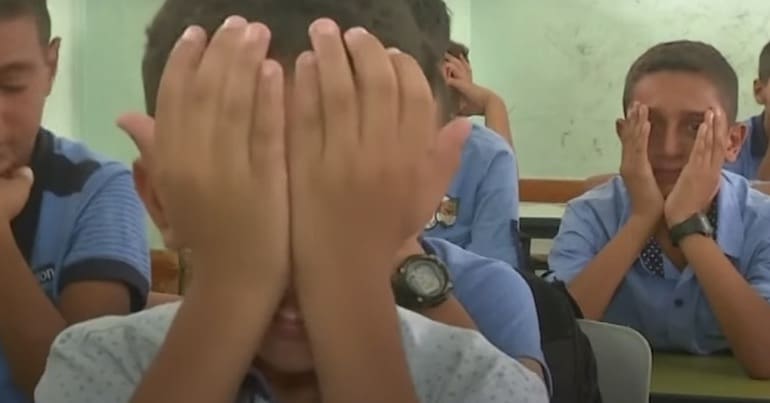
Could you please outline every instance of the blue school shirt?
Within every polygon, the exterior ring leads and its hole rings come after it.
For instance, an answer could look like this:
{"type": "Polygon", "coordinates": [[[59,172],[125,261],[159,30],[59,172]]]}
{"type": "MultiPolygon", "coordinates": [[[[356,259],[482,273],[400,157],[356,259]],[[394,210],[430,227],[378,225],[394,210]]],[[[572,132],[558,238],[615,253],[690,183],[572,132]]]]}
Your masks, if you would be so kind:
{"type": "MultiPolygon", "coordinates": [[[[37,136],[30,164],[36,178],[23,211],[10,223],[18,247],[48,298],[56,305],[61,291],[68,285],[82,281],[112,281],[124,283],[130,290],[132,311],[138,311],[144,307],[149,288],[150,268],[144,209],[136,193],[130,171],[119,163],[107,161],[89,151],[83,145],[55,136],[42,128],[37,136]]],[[[27,402],[13,383],[8,365],[2,353],[3,345],[0,349],[0,402],[15,403],[27,402]]]]}
{"type": "Polygon", "coordinates": [[[442,239],[436,238],[424,238],[421,242],[426,253],[436,256],[447,265],[454,285],[453,294],[468,313],[477,326],[479,331],[494,345],[511,357],[527,358],[538,361],[547,373],[544,355],[542,351],[538,317],[531,289],[521,275],[507,264],[498,260],[482,257],[442,239]]]}
{"type": "Polygon", "coordinates": [[[753,117],[746,121],[747,129],[747,135],[735,163],[726,163],[724,167],[727,170],[743,176],[749,180],[753,180],[757,179],[758,169],[766,153],[768,145],[768,140],[764,125],[764,113],[753,117]]]}
{"type": "Polygon", "coordinates": [[[424,236],[444,239],[479,255],[504,261],[513,267],[518,267],[518,178],[516,161],[513,151],[503,138],[486,127],[474,124],[471,133],[464,146],[460,167],[449,189],[426,228],[424,236]]]}
{"type": "MultiPolygon", "coordinates": [[[[662,259],[663,269],[661,273],[656,273],[648,256],[636,260],[619,286],[605,313],[603,321],[632,327],[644,335],[655,349],[681,351],[697,354],[706,354],[729,350],[728,342],[691,267],[687,267],[680,272],[664,255],[662,259]]],[[[761,297],[770,301],[770,198],[753,189],[745,178],[727,171],[723,171],[718,195],[716,199],[716,241],[737,270],[761,297]]],[[[576,277],[607,244],[627,220],[631,211],[629,195],[620,177],[616,177],[607,183],[575,199],[568,204],[560,228],[549,257],[549,265],[559,279],[569,282],[576,277]]]]}

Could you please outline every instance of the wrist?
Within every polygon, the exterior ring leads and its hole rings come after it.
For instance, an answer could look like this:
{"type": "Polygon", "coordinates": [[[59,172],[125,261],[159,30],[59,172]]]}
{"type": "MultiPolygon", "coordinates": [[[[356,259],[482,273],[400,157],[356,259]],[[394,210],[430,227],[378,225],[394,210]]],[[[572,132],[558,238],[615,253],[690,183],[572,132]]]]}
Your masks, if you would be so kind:
{"type": "Polygon", "coordinates": [[[190,289],[198,289],[202,296],[209,298],[220,298],[240,300],[265,299],[257,294],[281,297],[286,289],[288,278],[288,261],[283,265],[268,262],[256,258],[249,254],[241,255],[222,253],[208,253],[201,251],[202,253],[190,252],[188,272],[190,279],[190,289]]]}
{"type": "Polygon", "coordinates": [[[673,227],[685,221],[699,212],[696,210],[692,211],[683,209],[681,210],[674,210],[666,211],[664,215],[665,217],[666,226],[669,230],[673,227]]]}
{"type": "Polygon", "coordinates": [[[484,115],[488,114],[491,110],[496,109],[506,109],[505,104],[502,98],[498,95],[489,89],[483,88],[484,94],[484,103],[483,101],[484,109],[484,115]]]}
{"type": "Polygon", "coordinates": [[[633,229],[637,233],[646,236],[651,235],[661,220],[663,214],[641,213],[632,213],[632,214],[626,223],[626,226],[633,229]]]}

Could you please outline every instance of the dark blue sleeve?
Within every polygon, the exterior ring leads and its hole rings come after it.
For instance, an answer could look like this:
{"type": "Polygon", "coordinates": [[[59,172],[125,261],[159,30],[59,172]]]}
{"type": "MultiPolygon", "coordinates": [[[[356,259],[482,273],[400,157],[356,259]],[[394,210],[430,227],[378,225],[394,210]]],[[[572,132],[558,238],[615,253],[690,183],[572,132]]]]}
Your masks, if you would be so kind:
{"type": "Polygon", "coordinates": [[[492,161],[486,174],[477,191],[474,215],[471,231],[471,242],[467,245],[466,249],[482,256],[500,260],[513,267],[518,267],[518,239],[514,239],[511,229],[512,222],[518,222],[518,202],[519,198],[517,170],[514,155],[509,151],[504,153],[498,153],[492,161]]]}
{"type": "Polygon", "coordinates": [[[130,290],[132,312],[144,308],[150,287],[150,262],[147,238],[146,218],[143,206],[135,190],[132,177],[128,170],[110,171],[103,167],[90,178],[83,191],[84,203],[74,225],[69,247],[64,258],[56,289],[57,294],[70,284],[81,281],[112,281],[124,283],[130,290]]]}

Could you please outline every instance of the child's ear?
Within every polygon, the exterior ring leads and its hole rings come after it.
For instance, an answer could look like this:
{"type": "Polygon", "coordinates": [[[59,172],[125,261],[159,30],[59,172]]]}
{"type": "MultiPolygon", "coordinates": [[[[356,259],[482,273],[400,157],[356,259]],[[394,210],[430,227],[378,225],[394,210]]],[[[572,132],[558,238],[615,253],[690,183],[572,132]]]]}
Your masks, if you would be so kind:
{"type": "Polygon", "coordinates": [[[765,99],[765,86],[768,85],[764,83],[759,79],[755,79],[753,83],[754,96],[757,103],[762,106],[766,105],[769,100],[765,99]]]}
{"type": "Polygon", "coordinates": [[[159,230],[163,238],[164,243],[166,247],[172,250],[178,250],[179,248],[173,234],[173,230],[166,219],[164,212],[163,207],[158,198],[146,167],[140,158],[134,161],[133,166],[133,175],[136,189],[146,208],[153,222],[159,230]]]}
{"type": "Polygon", "coordinates": [[[726,162],[732,163],[736,161],[743,145],[748,131],[747,126],[743,123],[736,123],[731,126],[728,133],[725,156],[726,162]]]}
{"type": "Polygon", "coordinates": [[[615,128],[618,138],[621,138],[621,134],[622,134],[625,123],[625,120],[621,118],[617,118],[615,124],[615,128]]]}

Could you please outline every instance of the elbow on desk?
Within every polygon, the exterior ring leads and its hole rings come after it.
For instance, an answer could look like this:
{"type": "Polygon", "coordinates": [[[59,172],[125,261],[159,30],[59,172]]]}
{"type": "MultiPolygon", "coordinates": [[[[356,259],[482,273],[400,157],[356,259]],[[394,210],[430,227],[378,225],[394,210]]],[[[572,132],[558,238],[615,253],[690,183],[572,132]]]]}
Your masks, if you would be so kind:
{"type": "Polygon", "coordinates": [[[765,381],[770,380],[770,363],[757,366],[757,368],[745,368],[749,377],[754,380],[765,381]]]}
{"type": "Polygon", "coordinates": [[[766,354],[756,354],[752,359],[747,362],[743,362],[741,363],[749,378],[763,381],[770,380],[770,357],[766,354]]]}

